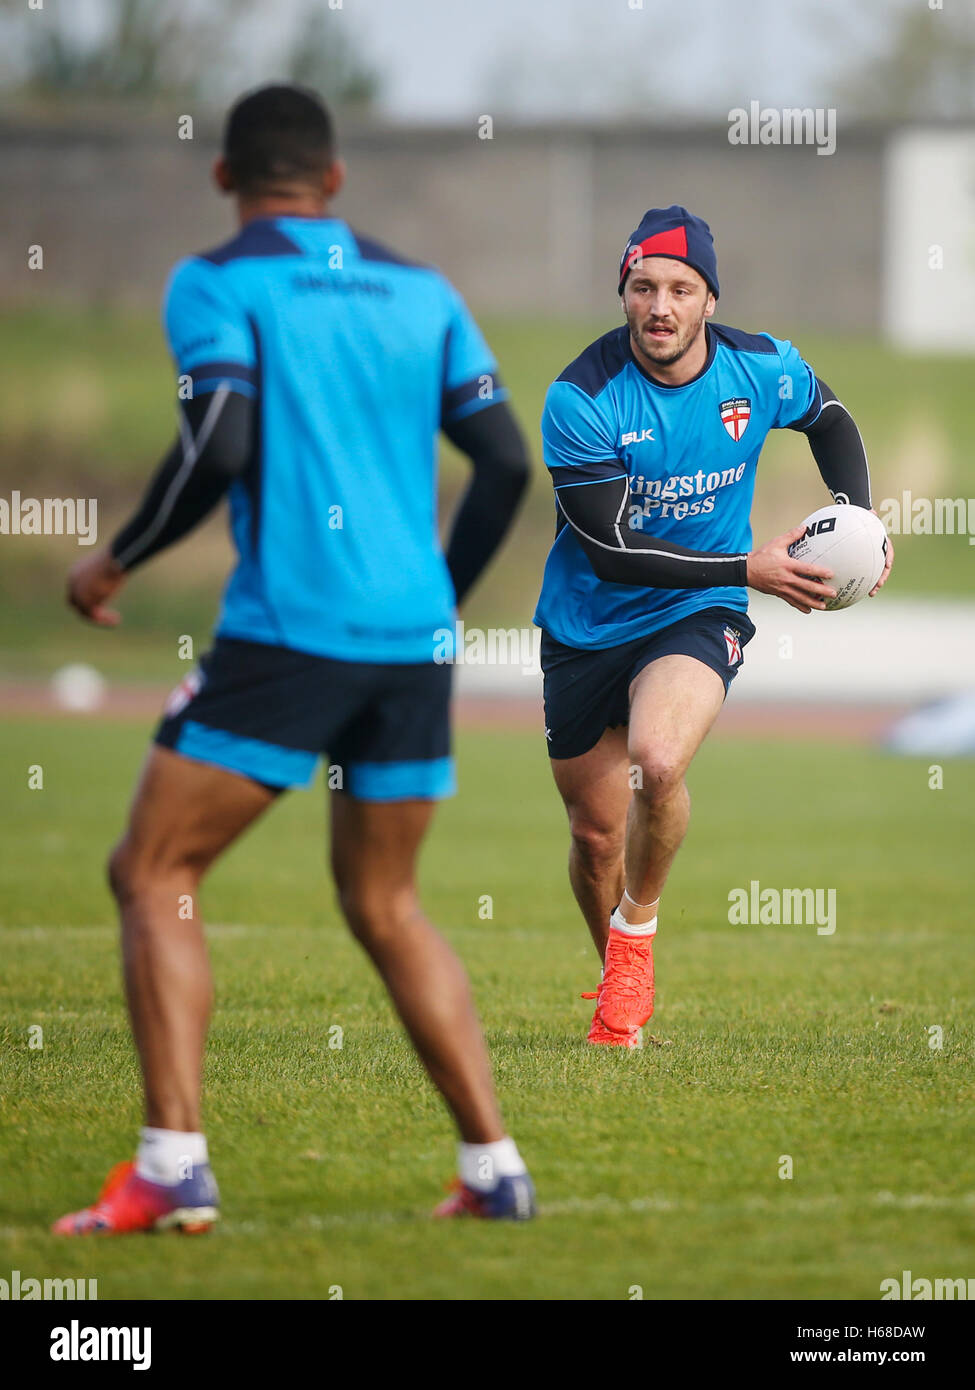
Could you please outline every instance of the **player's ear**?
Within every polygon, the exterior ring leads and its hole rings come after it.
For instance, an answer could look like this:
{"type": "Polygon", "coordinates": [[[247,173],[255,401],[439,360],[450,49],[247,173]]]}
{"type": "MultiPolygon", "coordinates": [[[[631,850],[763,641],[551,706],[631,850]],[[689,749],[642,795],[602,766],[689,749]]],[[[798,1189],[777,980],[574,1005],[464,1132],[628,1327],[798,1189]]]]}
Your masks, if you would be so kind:
{"type": "Polygon", "coordinates": [[[711,317],[714,313],[716,308],[716,299],[713,293],[709,291],[708,294],[704,311],[704,317],[707,318],[711,317]]]}
{"type": "Polygon", "coordinates": [[[212,176],[217,188],[223,193],[228,194],[235,191],[234,181],[228,164],[224,157],[220,156],[213,165],[212,176]]]}
{"type": "Polygon", "coordinates": [[[323,189],[326,200],[330,201],[336,197],[344,186],[346,177],[346,164],[342,158],[336,157],[325,172],[323,183],[323,189]]]}

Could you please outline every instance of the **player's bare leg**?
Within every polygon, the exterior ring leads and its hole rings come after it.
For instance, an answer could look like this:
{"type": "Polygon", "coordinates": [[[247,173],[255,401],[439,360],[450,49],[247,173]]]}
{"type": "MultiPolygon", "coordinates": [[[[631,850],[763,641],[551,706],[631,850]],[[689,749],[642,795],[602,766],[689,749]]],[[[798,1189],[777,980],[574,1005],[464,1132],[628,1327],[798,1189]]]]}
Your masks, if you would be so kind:
{"type": "Polygon", "coordinates": [[[54,1226],[55,1233],[71,1236],[175,1227],[189,1232],[207,1230],[217,1216],[219,1199],[200,1122],[202,1062],[212,997],[212,985],[197,891],[208,866],[275,800],[274,793],[248,779],[153,746],[135,795],[127,831],[109,859],[109,878],[120,910],[124,978],[133,1032],[143,1074],[146,1123],[135,1162],[116,1165],[93,1206],[61,1218],[54,1226]]]}
{"type": "Polygon", "coordinates": [[[332,864],[342,908],[350,927],[375,964],[422,1061],[455,1118],[462,1138],[470,1144],[501,1141],[505,1134],[495,1094],[488,1056],[463,965],[421,910],[415,876],[417,854],[436,806],[428,801],[371,802],[332,793],[332,864]]]}
{"type": "Polygon", "coordinates": [[[684,777],[690,762],[722,707],[725,691],[721,677],[708,666],[685,654],[670,654],[648,664],[631,683],[628,755],[635,774],[635,784],[627,818],[624,894],[610,922],[603,977],[598,996],[598,1017],[610,1032],[629,1038],[652,1015],[654,994],[653,939],[657,925],[658,904],[672,864],[687,829],[690,803],[684,777]]]}
{"type": "Polygon", "coordinates": [[[151,749],[132,807],[128,829],[109,860],[109,877],[121,914],[124,977],[132,1026],[144,1078],[147,1126],[176,1131],[199,1131],[202,1058],[212,999],[212,983],[197,892],[202,877],[216,858],[276,799],[274,793],[251,780],[217,767],[198,763],[158,746],[151,749]]]}
{"type": "Polygon", "coordinates": [[[677,654],[661,657],[642,669],[631,684],[628,761],[638,772],[627,819],[625,858],[625,889],[629,899],[624,916],[636,925],[651,920],[652,906],[659,900],[675,855],[687,831],[691,803],[684,778],[690,763],[722,707],[725,694],[724,683],[714,670],[690,656],[677,654]],[[633,904],[648,904],[642,911],[633,904]]]}
{"type": "Polygon", "coordinates": [[[610,981],[608,991],[601,986],[600,1001],[588,1040],[637,1044],[639,1026],[652,1013],[653,987],[652,942],[660,896],[689,820],[689,797],[683,776],[722,706],[725,683],[708,666],[686,655],[668,655],[648,664],[631,682],[629,730],[607,730],[593,749],[577,758],[552,761],[553,774],[569,815],[571,834],[570,881],[610,981]],[[604,1006],[609,1017],[608,1028],[602,1015],[604,1006]]]}
{"type": "Polygon", "coordinates": [[[455,1194],[437,1208],[436,1216],[503,1216],[521,1219],[534,1214],[533,1186],[513,1140],[505,1134],[495,1093],[489,1059],[463,965],[422,912],[415,877],[418,851],[435,809],[430,801],[373,802],[332,793],[332,865],[342,908],[350,927],[378,969],[419,1056],[454,1117],[462,1140],[459,1153],[460,1178],[455,1194]]]}
{"type": "Polygon", "coordinates": [[[569,877],[576,900],[588,926],[601,961],[605,955],[610,916],[621,899],[624,886],[624,853],[626,816],[631,797],[626,729],[606,729],[597,744],[584,754],[571,758],[550,760],[554,778],[567,812],[570,830],[569,877]]]}
{"type": "MultiPolygon", "coordinates": [[[[572,758],[551,760],[553,774],[567,811],[570,828],[569,877],[578,904],[587,923],[601,963],[605,957],[609,938],[611,917],[622,896],[624,885],[624,852],[627,811],[631,797],[626,732],[623,728],[606,729],[597,744],[584,754],[572,758]]],[[[594,1045],[638,1047],[640,1043],[639,1029],[620,1036],[603,1025],[596,1007],[586,1041],[594,1045]]],[[[597,999],[598,991],[583,993],[582,998],[597,999]]]]}

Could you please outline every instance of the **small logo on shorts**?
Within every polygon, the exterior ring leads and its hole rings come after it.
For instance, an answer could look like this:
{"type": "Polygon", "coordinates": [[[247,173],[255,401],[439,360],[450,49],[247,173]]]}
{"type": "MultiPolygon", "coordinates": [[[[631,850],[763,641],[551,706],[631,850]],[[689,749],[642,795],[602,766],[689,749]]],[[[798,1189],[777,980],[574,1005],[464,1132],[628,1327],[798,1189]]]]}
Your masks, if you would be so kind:
{"type": "Polygon", "coordinates": [[[166,718],[171,718],[179,714],[199,692],[203,684],[203,674],[198,667],[190,672],[169,695],[164,706],[164,714],[166,718]]]}
{"type": "Polygon", "coordinates": [[[742,659],[742,652],[740,640],[740,633],[726,625],[724,631],[724,636],[728,652],[728,665],[733,666],[739,663],[742,659]]]}

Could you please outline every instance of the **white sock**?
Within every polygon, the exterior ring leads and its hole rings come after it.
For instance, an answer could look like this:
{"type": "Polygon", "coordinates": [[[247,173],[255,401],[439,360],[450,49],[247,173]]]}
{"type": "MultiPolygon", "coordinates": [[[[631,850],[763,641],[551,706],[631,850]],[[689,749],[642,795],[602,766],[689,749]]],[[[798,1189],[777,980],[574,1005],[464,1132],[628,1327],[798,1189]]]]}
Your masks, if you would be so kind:
{"type": "Polygon", "coordinates": [[[480,1191],[489,1191],[496,1187],[501,1177],[525,1175],[527,1170],[514,1142],[509,1136],[499,1141],[485,1144],[469,1144],[461,1142],[458,1146],[458,1170],[461,1181],[468,1187],[480,1191]]]}
{"type": "Polygon", "coordinates": [[[136,1171],[139,1176],[156,1183],[173,1186],[191,1175],[194,1169],[208,1163],[208,1151],[206,1138],[202,1133],[177,1131],[144,1126],[140,1132],[140,1142],[136,1157],[136,1171]]]}
{"type": "Polygon", "coordinates": [[[652,936],[656,934],[657,928],[657,919],[656,915],[649,923],[635,925],[628,923],[617,907],[611,916],[610,927],[625,935],[636,937],[652,936]]]}

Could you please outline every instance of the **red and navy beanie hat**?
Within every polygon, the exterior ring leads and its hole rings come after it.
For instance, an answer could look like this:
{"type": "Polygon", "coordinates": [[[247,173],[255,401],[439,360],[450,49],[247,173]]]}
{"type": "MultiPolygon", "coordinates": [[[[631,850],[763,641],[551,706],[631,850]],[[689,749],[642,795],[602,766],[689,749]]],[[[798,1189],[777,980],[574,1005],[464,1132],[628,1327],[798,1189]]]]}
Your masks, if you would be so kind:
{"type": "Polygon", "coordinates": [[[622,295],[627,275],[636,261],[648,256],[663,256],[684,261],[701,274],[717,299],[719,292],[716,258],[712,235],[707,223],[677,204],[664,209],[650,209],[644,215],[638,228],[632,233],[621,257],[618,292],[622,295]]]}

